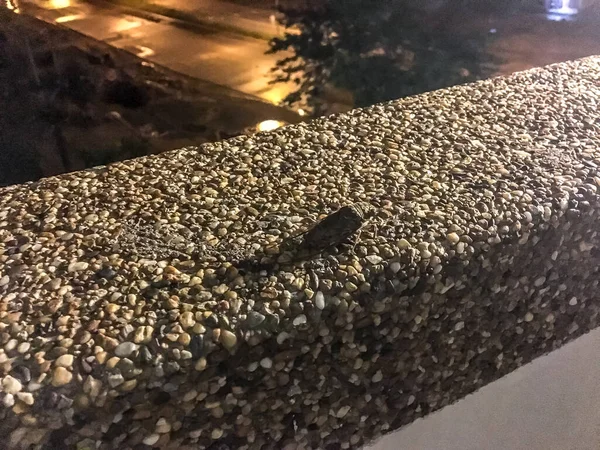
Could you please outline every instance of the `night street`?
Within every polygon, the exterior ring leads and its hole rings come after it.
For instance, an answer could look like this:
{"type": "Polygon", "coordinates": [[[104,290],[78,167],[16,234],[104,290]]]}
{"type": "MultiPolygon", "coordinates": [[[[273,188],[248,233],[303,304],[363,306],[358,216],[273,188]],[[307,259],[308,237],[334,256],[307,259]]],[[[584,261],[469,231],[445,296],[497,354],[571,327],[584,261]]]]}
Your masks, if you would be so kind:
{"type": "Polygon", "coordinates": [[[269,85],[270,70],[281,55],[264,55],[269,46],[266,41],[214,30],[207,28],[204,33],[182,29],[170,23],[169,19],[163,19],[158,23],[123,13],[116,7],[100,7],[84,2],[55,0],[49,1],[21,2],[23,12],[34,15],[48,22],[56,22],[89,36],[130,52],[149,61],[162,65],[190,76],[209,81],[262,99],[272,103],[278,103],[289,92],[284,85],[269,85]]]}
{"type": "MultiPolygon", "coordinates": [[[[291,87],[280,84],[270,85],[271,69],[282,55],[265,55],[268,45],[266,40],[245,36],[244,31],[261,32],[269,36],[282,31],[273,23],[272,11],[216,1],[173,2],[165,0],[156,3],[197,15],[207,22],[230,23],[233,29],[239,29],[241,33],[229,32],[208,26],[203,29],[188,30],[176,25],[173,20],[162,16],[153,16],[151,20],[128,14],[120,8],[107,3],[100,6],[75,0],[32,0],[16,2],[24,13],[34,15],[50,23],[57,23],[161,65],[190,76],[217,84],[277,104],[291,91],[291,87]]],[[[491,21],[486,25],[479,21],[464,26],[487,27],[494,32],[496,38],[489,51],[504,61],[499,67],[498,74],[508,74],[519,70],[590,55],[598,52],[598,30],[593,22],[559,23],[550,21],[542,14],[525,13],[491,21]]]]}

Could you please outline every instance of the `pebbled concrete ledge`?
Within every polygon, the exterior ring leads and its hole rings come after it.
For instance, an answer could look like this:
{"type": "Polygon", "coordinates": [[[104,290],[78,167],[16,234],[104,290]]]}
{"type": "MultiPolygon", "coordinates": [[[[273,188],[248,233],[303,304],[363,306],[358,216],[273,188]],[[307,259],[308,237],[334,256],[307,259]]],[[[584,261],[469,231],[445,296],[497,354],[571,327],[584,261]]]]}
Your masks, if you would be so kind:
{"type": "Polygon", "coordinates": [[[352,449],[450,403],[597,326],[600,241],[598,234],[600,173],[600,58],[589,58],[464,86],[460,86],[253,136],[172,152],[3,189],[0,194],[0,428],[6,448],[77,449],[352,449]],[[375,198],[379,205],[378,226],[365,226],[353,255],[347,248],[332,249],[301,262],[277,248],[282,241],[343,204],[375,198]]]}

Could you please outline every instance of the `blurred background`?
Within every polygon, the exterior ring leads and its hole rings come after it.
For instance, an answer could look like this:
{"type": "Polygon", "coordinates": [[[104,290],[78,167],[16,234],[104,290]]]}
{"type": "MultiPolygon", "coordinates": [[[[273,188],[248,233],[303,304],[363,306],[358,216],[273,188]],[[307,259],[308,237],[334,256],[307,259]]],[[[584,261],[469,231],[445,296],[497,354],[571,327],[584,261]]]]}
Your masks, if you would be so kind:
{"type": "Polygon", "coordinates": [[[0,186],[31,181],[47,176],[239,135],[264,131],[324,115],[534,67],[600,53],[600,0],[172,0],[0,0],[0,186]]]}

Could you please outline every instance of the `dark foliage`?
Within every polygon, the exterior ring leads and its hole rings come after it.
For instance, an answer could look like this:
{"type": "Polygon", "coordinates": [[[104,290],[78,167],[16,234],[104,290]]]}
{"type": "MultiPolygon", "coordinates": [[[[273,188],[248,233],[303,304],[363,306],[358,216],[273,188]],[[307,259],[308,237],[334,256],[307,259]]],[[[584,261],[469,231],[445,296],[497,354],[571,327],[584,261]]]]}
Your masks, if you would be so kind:
{"type": "Polygon", "coordinates": [[[147,141],[136,138],[122,138],[120,145],[112,146],[99,150],[92,151],[87,149],[82,149],[81,154],[87,168],[102,165],[106,165],[115,162],[147,155],[149,153],[150,145],[147,141]]]}
{"type": "Polygon", "coordinates": [[[493,73],[496,63],[486,51],[491,36],[487,30],[469,29],[461,25],[462,18],[477,14],[496,13],[498,2],[471,0],[425,2],[414,0],[323,0],[303,9],[282,9],[281,21],[287,30],[284,37],[272,39],[270,53],[283,53],[274,70],[274,82],[293,82],[297,87],[284,101],[288,106],[306,103],[317,115],[327,112],[326,96],[328,86],[348,91],[353,95],[355,106],[362,106],[488,77],[493,73]]]}
{"type": "Polygon", "coordinates": [[[65,66],[63,76],[63,94],[80,107],[83,107],[93,100],[96,93],[96,86],[90,75],[89,70],[77,61],[71,60],[65,66]]]}
{"type": "Polygon", "coordinates": [[[117,80],[106,86],[105,95],[105,101],[110,104],[117,104],[129,108],[139,108],[147,105],[150,99],[150,95],[146,89],[129,80],[117,80]]]}

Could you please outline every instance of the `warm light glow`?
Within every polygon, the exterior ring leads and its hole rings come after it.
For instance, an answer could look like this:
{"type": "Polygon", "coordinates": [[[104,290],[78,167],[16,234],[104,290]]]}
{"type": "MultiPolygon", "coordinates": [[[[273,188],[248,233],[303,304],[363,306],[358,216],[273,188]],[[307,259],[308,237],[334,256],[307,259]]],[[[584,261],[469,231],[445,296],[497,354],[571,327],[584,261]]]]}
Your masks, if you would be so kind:
{"type": "Polygon", "coordinates": [[[289,89],[287,85],[281,84],[271,85],[267,91],[261,93],[261,97],[272,103],[277,105],[281,103],[284,98],[288,95],[289,89]]]}
{"type": "Polygon", "coordinates": [[[119,20],[118,21],[115,27],[110,31],[117,32],[123,32],[141,26],[141,22],[137,20],[133,20],[124,18],[119,20]]]}
{"type": "Polygon", "coordinates": [[[271,131],[276,129],[284,125],[284,123],[280,121],[274,120],[265,120],[257,125],[257,130],[262,132],[263,131],[271,131]]]}
{"type": "Polygon", "coordinates": [[[136,55],[141,58],[147,57],[155,54],[154,50],[148,47],[142,46],[138,46],[139,51],[136,55]]]}
{"type": "Polygon", "coordinates": [[[307,113],[301,108],[299,108],[298,110],[298,114],[301,116],[303,116],[307,113]]]}
{"type": "Polygon", "coordinates": [[[285,32],[291,35],[300,35],[301,33],[301,31],[299,27],[295,25],[285,29],[285,32]]]}
{"type": "Polygon", "coordinates": [[[50,0],[49,5],[50,8],[55,9],[60,9],[69,7],[71,4],[70,0],[50,0]]]}
{"type": "Polygon", "coordinates": [[[5,4],[7,9],[12,11],[15,13],[20,13],[20,10],[18,2],[14,0],[6,0],[5,4]]]}
{"type": "Polygon", "coordinates": [[[60,17],[56,19],[55,20],[56,23],[61,23],[70,22],[76,20],[77,20],[83,17],[83,15],[79,14],[75,14],[73,15],[67,15],[60,17]]]}

